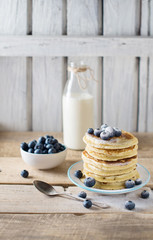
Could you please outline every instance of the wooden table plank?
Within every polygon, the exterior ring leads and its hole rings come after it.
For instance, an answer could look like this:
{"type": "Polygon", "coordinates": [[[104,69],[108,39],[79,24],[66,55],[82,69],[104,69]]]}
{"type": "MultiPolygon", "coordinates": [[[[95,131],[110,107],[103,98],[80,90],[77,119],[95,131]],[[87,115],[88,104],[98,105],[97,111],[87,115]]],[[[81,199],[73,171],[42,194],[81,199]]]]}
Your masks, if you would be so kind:
{"type": "Polygon", "coordinates": [[[138,240],[151,240],[153,235],[153,215],[149,214],[140,214],[129,212],[130,213],[115,214],[115,215],[103,213],[101,214],[83,214],[79,215],[69,214],[48,214],[44,215],[40,214],[0,214],[0,231],[1,239],[9,240],[11,239],[20,240],[22,239],[27,240],[31,239],[44,240],[54,240],[58,239],[74,240],[83,239],[94,240],[92,239],[101,240],[111,239],[118,240],[129,240],[133,239],[138,240]]]}
{"type": "MultiPolygon", "coordinates": [[[[38,139],[40,136],[48,134],[52,135],[57,138],[61,143],[62,141],[62,133],[54,132],[5,132],[0,132],[0,156],[3,157],[20,157],[20,153],[19,146],[20,148],[20,143],[24,141],[29,141],[34,139],[38,139]]],[[[153,133],[134,133],[134,135],[138,138],[139,142],[139,151],[138,149],[139,158],[152,158],[153,160],[153,133]]],[[[68,150],[67,159],[70,160],[73,158],[73,160],[80,160],[81,152],[82,151],[78,151],[68,150]]]]}
{"type": "MultiPolygon", "coordinates": [[[[21,157],[20,152],[20,143],[26,141],[24,142],[28,142],[34,139],[38,140],[37,139],[41,136],[45,136],[47,134],[52,135],[56,138],[62,143],[63,142],[62,137],[62,133],[54,132],[0,132],[0,157],[21,157]]],[[[71,150],[69,148],[67,155],[67,160],[74,160],[79,161],[81,157],[81,151],[77,151],[71,150]]]]}
{"type": "MultiPolygon", "coordinates": [[[[70,186],[74,185],[73,184],[69,179],[67,175],[67,171],[70,166],[74,163],[76,162],[72,156],[72,160],[65,160],[61,165],[56,168],[47,170],[40,170],[34,169],[30,167],[23,162],[22,158],[1,157],[0,160],[0,170],[1,168],[0,177],[0,184],[32,184],[33,180],[37,179],[42,180],[54,185],[70,186]],[[29,171],[29,177],[25,179],[20,176],[20,172],[24,169],[25,169],[29,171]]],[[[143,165],[150,171],[151,177],[150,181],[147,186],[153,188],[153,164],[150,158],[142,158],[138,161],[143,165]]]]}
{"type": "MultiPolygon", "coordinates": [[[[149,207],[152,202],[153,191],[151,191],[151,196],[148,200],[138,199],[139,203],[136,200],[136,210],[131,212],[124,209],[123,198],[120,203],[121,207],[106,209],[92,208],[87,210],[83,207],[81,202],[59,197],[50,198],[42,194],[31,185],[34,179],[38,179],[46,181],[54,185],[61,185],[55,187],[59,191],[69,191],[77,195],[81,190],[76,187],[71,187],[73,185],[69,180],[67,176],[67,170],[70,165],[80,159],[81,151],[68,150],[66,161],[60,166],[54,169],[45,171],[35,170],[25,165],[21,158],[19,148],[21,142],[25,141],[29,141],[47,133],[37,132],[0,132],[0,168],[3,172],[0,172],[0,233],[1,239],[9,240],[14,239],[19,240],[24,238],[25,240],[34,239],[42,240],[57,239],[95,239],[140,239],[152,239],[153,233],[152,224],[153,226],[153,209],[149,207]],[[20,176],[20,171],[25,168],[31,173],[29,178],[25,179],[20,176]],[[146,208],[140,208],[140,201],[146,201],[146,208]],[[70,186],[64,190],[62,186],[70,186]]],[[[153,152],[153,133],[135,133],[139,140],[139,162],[147,168],[153,177],[153,168],[152,166],[153,152]]],[[[104,196],[90,192],[88,192],[88,197],[98,201],[104,201],[107,199],[104,196]]],[[[62,133],[49,133],[53,135],[62,142],[62,133]]],[[[153,178],[152,178],[148,186],[153,187],[153,178]]],[[[127,194],[125,197],[129,198],[131,195],[127,194]]]]}
{"type": "Polygon", "coordinates": [[[67,175],[67,171],[70,166],[75,162],[73,161],[69,161],[67,160],[64,162],[59,166],[53,169],[45,170],[40,170],[34,169],[30,167],[23,162],[22,158],[0,158],[0,170],[1,168],[0,177],[0,184],[32,184],[33,181],[37,179],[48,182],[51,184],[64,186],[67,185],[73,185],[71,181],[69,179],[67,175]],[[29,177],[27,178],[22,178],[20,174],[22,169],[25,169],[29,171],[29,177]]]}
{"type": "MultiPolygon", "coordinates": [[[[84,208],[82,202],[65,197],[57,196],[49,197],[39,192],[34,186],[22,185],[0,185],[0,213],[41,213],[45,214],[52,213],[89,213],[87,214],[106,212],[117,213],[126,212],[128,213],[129,211],[125,209],[125,201],[130,200],[135,202],[136,206],[135,210],[132,212],[149,213],[153,213],[152,205],[153,199],[153,191],[146,187],[137,191],[132,193],[114,196],[109,196],[87,191],[86,190],[88,199],[90,199],[94,202],[109,204],[110,208],[105,209],[93,206],[89,209],[84,208]],[[149,198],[144,200],[145,199],[140,198],[140,194],[144,188],[148,190],[150,194],[149,198]]],[[[71,187],[65,189],[66,192],[70,192],[76,197],[81,190],[81,189],[77,187],[71,187]]],[[[55,188],[58,192],[62,192],[65,190],[59,186],[55,186],[55,188]]]]}

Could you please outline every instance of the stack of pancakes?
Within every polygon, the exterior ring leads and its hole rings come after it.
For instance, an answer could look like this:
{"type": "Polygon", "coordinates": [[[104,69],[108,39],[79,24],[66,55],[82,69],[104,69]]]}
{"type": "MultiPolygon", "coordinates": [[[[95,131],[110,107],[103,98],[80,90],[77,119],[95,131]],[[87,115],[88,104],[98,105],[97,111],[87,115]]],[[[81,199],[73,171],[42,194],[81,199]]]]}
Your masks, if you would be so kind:
{"type": "Polygon", "coordinates": [[[137,159],[138,139],[130,133],[126,132],[122,130],[122,133],[120,137],[114,137],[107,140],[103,140],[99,137],[97,137],[93,134],[86,133],[83,139],[86,144],[86,147],[82,154],[83,164],[83,174],[87,177],[91,177],[95,178],[96,182],[95,188],[105,189],[109,189],[113,190],[117,189],[121,189],[125,187],[125,181],[130,179],[134,180],[139,178],[139,174],[136,169],[137,159]]]}

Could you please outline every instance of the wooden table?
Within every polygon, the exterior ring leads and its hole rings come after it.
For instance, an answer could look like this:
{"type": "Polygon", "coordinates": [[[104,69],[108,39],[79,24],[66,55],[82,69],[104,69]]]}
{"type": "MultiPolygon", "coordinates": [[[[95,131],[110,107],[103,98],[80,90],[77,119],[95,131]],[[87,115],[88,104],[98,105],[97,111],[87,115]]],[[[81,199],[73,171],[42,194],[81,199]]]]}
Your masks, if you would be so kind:
{"type": "MultiPolygon", "coordinates": [[[[33,132],[1,132],[0,135],[0,196],[0,239],[13,239],[17,240],[26,239],[39,239],[43,240],[54,239],[74,239],[78,240],[83,239],[139,239],[153,239],[153,210],[140,212],[132,211],[123,211],[111,209],[101,209],[93,207],[90,209],[85,209],[80,202],[60,197],[48,197],[42,194],[35,189],[32,184],[34,179],[38,179],[46,181],[56,186],[58,191],[69,191],[75,194],[79,193],[80,189],[72,184],[67,177],[67,170],[69,166],[81,158],[81,152],[69,150],[67,156],[66,161],[60,166],[55,169],[43,171],[38,170],[34,170],[24,164],[20,156],[19,146],[21,142],[36,139],[40,136],[47,133],[33,132]],[[20,176],[20,171],[26,168],[30,174],[29,178],[25,179],[20,176]]],[[[153,133],[135,133],[139,140],[139,162],[143,164],[151,173],[151,179],[148,185],[153,190],[153,133]]],[[[51,133],[61,141],[62,141],[62,133],[51,133]]],[[[88,196],[93,198],[97,196],[96,194],[89,192],[88,196]]]]}

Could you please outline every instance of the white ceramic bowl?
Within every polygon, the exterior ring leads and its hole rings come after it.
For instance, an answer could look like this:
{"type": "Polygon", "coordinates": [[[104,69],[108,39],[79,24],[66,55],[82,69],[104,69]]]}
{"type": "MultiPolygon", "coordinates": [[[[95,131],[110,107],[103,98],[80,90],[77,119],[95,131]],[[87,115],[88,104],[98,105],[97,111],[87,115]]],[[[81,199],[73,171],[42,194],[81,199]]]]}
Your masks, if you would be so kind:
{"type": "Polygon", "coordinates": [[[54,168],[60,165],[65,159],[67,151],[67,149],[64,145],[65,149],[65,150],[58,153],[50,154],[38,154],[30,153],[25,151],[20,148],[21,155],[24,162],[34,168],[39,169],[49,169],[54,168]]]}

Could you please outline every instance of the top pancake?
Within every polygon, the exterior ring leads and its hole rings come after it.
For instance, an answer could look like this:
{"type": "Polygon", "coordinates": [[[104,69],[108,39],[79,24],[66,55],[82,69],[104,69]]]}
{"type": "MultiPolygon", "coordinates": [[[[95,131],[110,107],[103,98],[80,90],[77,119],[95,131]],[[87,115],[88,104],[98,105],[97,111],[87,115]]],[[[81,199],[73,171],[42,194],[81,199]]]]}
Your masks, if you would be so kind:
{"type": "Polygon", "coordinates": [[[138,144],[138,141],[136,137],[130,133],[122,130],[122,133],[120,137],[115,137],[111,138],[108,140],[103,140],[99,137],[94,136],[96,135],[86,133],[84,137],[83,136],[83,141],[87,144],[93,147],[103,149],[121,149],[130,147],[134,145],[138,144]]]}

